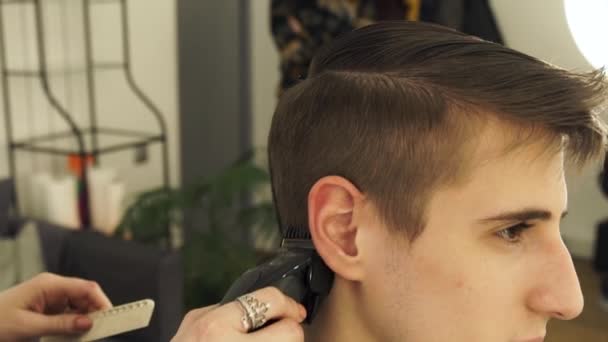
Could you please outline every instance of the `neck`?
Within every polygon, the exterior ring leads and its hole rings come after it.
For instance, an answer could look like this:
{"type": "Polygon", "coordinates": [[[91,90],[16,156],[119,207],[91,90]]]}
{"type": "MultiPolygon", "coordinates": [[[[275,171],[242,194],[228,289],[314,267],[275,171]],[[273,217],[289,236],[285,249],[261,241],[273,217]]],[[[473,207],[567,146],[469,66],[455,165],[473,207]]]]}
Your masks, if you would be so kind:
{"type": "Polygon", "coordinates": [[[310,342],[333,341],[337,342],[356,341],[372,341],[376,340],[372,336],[363,318],[360,314],[363,308],[358,305],[361,292],[358,284],[347,281],[336,276],[331,292],[321,305],[317,314],[312,323],[304,326],[305,336],[305,341],[310,342]]]}

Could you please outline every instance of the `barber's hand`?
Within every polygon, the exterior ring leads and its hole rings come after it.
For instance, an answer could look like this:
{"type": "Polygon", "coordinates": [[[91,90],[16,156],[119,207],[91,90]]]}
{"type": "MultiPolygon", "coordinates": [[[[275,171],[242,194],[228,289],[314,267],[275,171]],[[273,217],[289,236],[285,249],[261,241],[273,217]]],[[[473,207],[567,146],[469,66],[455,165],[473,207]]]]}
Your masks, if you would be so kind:
{"type": "Polygon", "coordinates": [[[0,293],[0,341],[19,341],[41,336],[73,334],[85,332],[91,328],[92,322],[84,313],[110,308],[112,304],[96,283],[76,278],[68,278],[48,273],[43,273],[21,284],[0,293]]]}
{"type": "Polygon", "coordinates": [[[260,302],[268,304],[268,309],[264,316],[268,320],[275,320],[277,321],[264,327],[257,331],[248,333],[241,320],[245,312],[242,306],[235,301],[221,306],[216,305],[194,310],[187,314],[172,342],[221,342],[225,341],[238,342],[255,342],[259,341],[270,342],[276,341],[287,342],[304,342],[304,334],[300,323],[306,318],[306,312],[303,306],[297,303],[277,289],[272,287],[268,287],[249,294],[260,302]]]}

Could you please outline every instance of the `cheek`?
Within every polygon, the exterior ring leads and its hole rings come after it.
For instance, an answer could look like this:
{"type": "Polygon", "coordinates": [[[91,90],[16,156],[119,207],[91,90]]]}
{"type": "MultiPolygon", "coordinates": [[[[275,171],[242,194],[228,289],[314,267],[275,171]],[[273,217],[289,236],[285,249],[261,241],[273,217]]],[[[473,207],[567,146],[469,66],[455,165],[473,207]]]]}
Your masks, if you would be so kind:
{"type": "Polygon", "coordinates": [[[468,338],[472,331],[461,328],[471,326],[471,321],[477,321],[479,304],[473,277],[460,271],[468,269],[454,257],[446,258],[429,255],[409,255],[403,253],[391,261],[390,258],[386,268],[390,272],[382,277],[384,292],[380,294],[381,300],[385,303],[384,318],[393,320],[391,327],[398,327],[400,334],[410,337],[415,341],[446,341],[454,337],[459,337],[455,340],[473,340],[468,338]]]}
{"type": "Polygon", "coordinates": [[[368,285],[365,297],[371,300],[367,305],[370,314],[369,319],[375,318],[379,331],[390,331],[398,334],[384,340],[407,340],[399,337],[409,337],[414,341],[488,341],[504,339],[505,332],[501,325],[511,319],[516,308],[512,305],[516,302],[514,287],[517,282],[512,271],[502,269],[488,260],[475,253],[473,248],[464,248],[443,244],[440,249],[435,245],[415,250],[410,255],[402,249],[387,251],[386,247],[376,257],[378,263],[368,285]]]}
{"type": "Polygon", "coordinates": [[[475,275],[469,272],[472,266],[454,256],[449,257],[428,256],[424,255],[413,258],[410,262],[411,266],[412,274],[415,279],[415,283],[422,293],[429,293],[434,295],[441,294],[451,297],[468,297],[474,291],[475,279],[475,275]]]}
{"type": "Polygon", "coordinates": [[[453,329],[458,330],[459,326],[468,326],[471,321],[482,322],[495,319],[497,308],[502,308],[505,312],[512,311],[513,297],[513,289],[508,284],[514,285],[513,278],[509,279],[509,275],[502,271],[495,271],[498,269],[487,260],[488,256],[476,255],[475,250],[471,245],[467,248],[451,248],[448,244],[441,247],[432,249],[435,253],[421,254],[403,262],[408,263],[412,277],[410,286],[412,293],[417,294],[413,298],[424,310],[423,314],[427,317],[441,317],[443,321],[450,321],[453,329]]]}
{"type": "Polygon", "coordinates": [[[468,325],[470,321],[476,321],[482,326],[494,326],[497,321],[503,321],[510,316],[518,315],[522,307],[523,293],[521,287],[523,280],[517,277],[521,272],[520,268],[513,266],[509,267],[501,263],[494,262],[480,256],[464,255],[461,251],[460,254],[455,253],[450,256],[422,256],[412,259],[411,270],[414,278],[411,282],[411,290],[418,295],[415,298],[418,303],[424,303],[425,313],[428,316],[442,317],[445,321],[454,321],[453,327],[457,329],[458,324],[468,325]]]}

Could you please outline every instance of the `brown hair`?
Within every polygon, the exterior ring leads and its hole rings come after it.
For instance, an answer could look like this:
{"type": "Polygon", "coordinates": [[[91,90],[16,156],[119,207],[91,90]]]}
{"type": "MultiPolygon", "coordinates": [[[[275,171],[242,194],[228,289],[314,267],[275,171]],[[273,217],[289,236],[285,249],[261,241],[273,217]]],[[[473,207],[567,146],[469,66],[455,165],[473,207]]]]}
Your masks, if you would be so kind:
{"type": "Polygon", "coordinates": [[[440,186],[462,180],[471,166],[469,158],[478,127],[475,123],[491,116],[530,133],[519,145],[548,136],[552,142],[567,140],[566,151],[570,161],[579,166],[600,155],[605,145],[606,128],[593,109],[605,101],[607,85],[603,70],[583,74],[571,73],[509,48],[436,25],[417,22],[395,21],[375,24],[351,32],[331,44],[314,58],[307,79],[283,93],[273,117],[268,146],[270,168],[275,203],[282,226],[307,227],[307,195],[316,180],[328,175],[337,175],[348,179],[370,198],[389,227],[404,230],[412,241],[425,226],[425,208],[432,192],[440,186]]]}

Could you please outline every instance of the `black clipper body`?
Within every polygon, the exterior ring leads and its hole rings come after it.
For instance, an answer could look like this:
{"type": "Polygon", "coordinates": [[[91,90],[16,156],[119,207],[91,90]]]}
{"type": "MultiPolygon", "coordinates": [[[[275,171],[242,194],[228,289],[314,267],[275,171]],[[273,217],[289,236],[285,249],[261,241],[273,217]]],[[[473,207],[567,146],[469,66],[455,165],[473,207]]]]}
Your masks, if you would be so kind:
{"type": "Polygon", "coordinates": [[[310,323],[314,318],[320,304],[324,297],[328,295],[333,283],[333,273],[325,264],[316,251],[310,239],[295,239],[285,238],[282,242],[278,255],[273,259],[247,271],[234,282],[225,295],[221,302],[223,304],[233,301],[240,296],[268,286],[274,286],[306,308],[307,312],[306,323],[310,323]]]}

